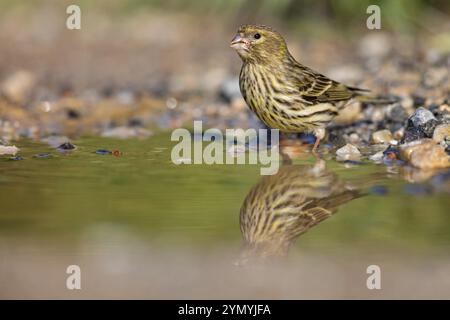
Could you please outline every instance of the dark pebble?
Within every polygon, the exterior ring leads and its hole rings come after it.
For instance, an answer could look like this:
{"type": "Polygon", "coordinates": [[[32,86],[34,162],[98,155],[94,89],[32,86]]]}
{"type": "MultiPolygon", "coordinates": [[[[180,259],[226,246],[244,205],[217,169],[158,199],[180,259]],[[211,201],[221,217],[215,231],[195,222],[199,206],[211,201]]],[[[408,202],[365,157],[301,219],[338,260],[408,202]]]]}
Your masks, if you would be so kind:
{"type": "Polygon", "coordinates": [[[33,156],[36,158],[50,158],[51,156],[51,154],[47,153],[40,153],[33,156]]]}
{"type": "Polygon", "coordinates": [[[403,143],[409,142],[425,138],[431,138],[434,130],[438,123],[432,112],[424,108],[420,107],[414,113],[408,120],[404,136],[402,142],[403,143]]]}
{"type": "Polygon", "coordinates": [[[376,186],[374,186],[369,189],[369,193],[371,194],[383,196],[388,194],[388,188],[386,186],[378,185],[376,186]]]}
{"type": "Polygon", "coordinates": [[[57,147],[58,150],[66,151],[69,150],[73,150],[77,147],[76,146],[69,142],[66,142],[57,147]]]}
{"type": "Polygon", "coordinates": [[[108,150],[103,149],[99,149],[95,151],[96,154],[103,155],[111,154],[112,152],[108,150]]]}
{"type": "Polygon", "coordinates": [[[408,117],[408,115],[404,108],[400,105],[398,104],[389,111],[387,115],[387,119],[393,122],[398,123],[403,123],[408,117]]]}
{"type": "Polygon", "coordinates": [[[137,118],[132,118],[128,121],[128,125],[131,127],[139,127],[143,125],[143,121],[141,119],[137,118]]]}
{"type": "Polygon", "coordinates": [[[23,160],[23,157],[22,157],[18,155],[16,156],[10,157],[9,159],[13,161],[18,161],[23,160]]]}
{"type": "Polygon", "coordinates": [[[81,115],[80,114],[78,111],[72,109],[68,109],[67,112],[67,118],[70,119],[79,119],[81,115]]]}
{"type": "Polygon", "coordinates": [[[419,107],[423,106],[425,103],[426,99],[424,97],[418,96],[413,96],[413,103],[416,108],[419,107]]]}

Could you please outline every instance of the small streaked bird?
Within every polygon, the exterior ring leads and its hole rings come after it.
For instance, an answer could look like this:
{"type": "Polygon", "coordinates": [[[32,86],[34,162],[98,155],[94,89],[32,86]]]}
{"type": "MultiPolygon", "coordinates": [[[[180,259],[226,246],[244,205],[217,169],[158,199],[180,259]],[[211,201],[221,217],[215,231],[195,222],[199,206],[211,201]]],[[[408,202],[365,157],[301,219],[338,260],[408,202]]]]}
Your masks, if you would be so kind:
{"type": "Polygon", "coordinates": [[[244,247],[237,265],[243,265],[253,262],[267,261],[272,258],[285,256],[291,246],[299,236],[337,212],[339,207],[355,199],[364,195],[360,190],[351,183],[342,180],[334,173],[327,170],[322,159],[315,166],[286,165],[281,167],[277,174],[263,177],[251,190],[246,197],[240,211],[240,226],[244,241],[244,247]]]}
{"type": "Polygon", "coordinates": [[[347,86],[331,79],[297,62],[288,50],[285,40],[281,35],[270,27],[259,25],[242,25],[231,42],[231,47],[236,50],[243,62],[239,78],[241,92],[247,104],[260,120],[270,128],[279,130],[286,133],[311,132],[317,137],[313,149],[315,154],[320,141],[325,135],[325,127],[351,99],[363,96],[367,90],[347,86]]]}

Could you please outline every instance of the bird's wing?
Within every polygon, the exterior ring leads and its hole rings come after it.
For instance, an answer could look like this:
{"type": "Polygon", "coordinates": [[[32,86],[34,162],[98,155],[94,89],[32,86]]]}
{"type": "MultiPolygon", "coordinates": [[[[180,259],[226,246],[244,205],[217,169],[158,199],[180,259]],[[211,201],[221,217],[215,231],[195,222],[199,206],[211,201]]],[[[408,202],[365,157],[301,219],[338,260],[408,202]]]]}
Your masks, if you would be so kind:
{"type": "Polygon", "coordinates": [[[346,101],[365,91],[365,90],[346,86],[306,67],[299,64],[297,67],[298,71],[295,79],[295,83],[299,90],[299,94],[304,101],[311,104],[326,103],[330,103],[342,101],[346,101]]]}
{"type": "Polygon", "coordinates": [[[304,233],[329,217],[336,213],[339,207],[344,204],[363,195],[358,190],[344,190],[346,191],[323,198],[311,198],[307,200],[304,206],[301,210],[302,213],[297,217],[297,221],[290,226],[293,230],[292,234],[296,237],[304,233]]]}

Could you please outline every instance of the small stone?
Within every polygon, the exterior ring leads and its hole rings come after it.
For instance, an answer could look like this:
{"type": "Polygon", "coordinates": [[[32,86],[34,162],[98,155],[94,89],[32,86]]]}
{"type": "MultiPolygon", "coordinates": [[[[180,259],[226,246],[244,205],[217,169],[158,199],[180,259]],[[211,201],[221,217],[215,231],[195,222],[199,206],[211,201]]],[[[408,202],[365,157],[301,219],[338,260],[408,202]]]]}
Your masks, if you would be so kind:
{"type": "Polygon", "coordinates": [[[95,151],[96,154],[103,155],[107,155],[112,153],[111,151],[103,149],[99,149],[95,151]]]}
{"type": "Polygon", "coordinates": [[[361,157],[361,154],[357,147],[351,144],[346,144],[346,145],[336,151],[337,159],[339,161],[345,161],[350,160],[355,161],[359,161],[361,157]]]}
{"type": "Polygon", "coordinates": [[[15,146],[6,146],[0,145],[0,155],[15,155],[20,149],[15,146]]]}
{"type": "Polygon", "coordinates": [[[414,113],[408,120],[408,122],[402,142],[409,142],[425,138],[431,138],[434,130],[438,123],[432,112],[424,108],[420,107],[414,113]]]}
{"type": "Polygon", "coordinates": [[[393,122],[404,122],[408,117],[408,115],[404,107],[399,104],[397,104],[388,110],[387,115],[387,119],[393,122]]]}
{"type": "Polygon", "coordinates": [[[415,141],[402,145],[400,149],[400,155],[402,159],[409,162],[412,166],[423,169],[429,169],[446,168],[450,166],[450,164],[448,156],[443,148],[436,144],[435,140],[427,139],[423,139],[421,140],[415,141]]]}
{"type": "Polygon", "coordinates": [[[413,103],[415,107],[419,107],[424,106],[424,105],[426,101],[426,99],[425,98],[421,96],[413,95],[413,103]]]}
{"type": "Polygon", "coordinates": [[[47,153],[40,153],[35,155],[34,154],[34,158],[50,158],[51,156],[51,154],[47,153]]]}
{"type": "Polygon", "coordinates": [[[348,137],[348,142],[352,144],[356,144],[360,142],[361,140],[360,136],[356,133],[351,133],[348,137]]]}
{"type": "Polygon", "coordinates": [[[23,157],[22,157],[18,155],[16,156],[10,157],[9,159],[13,161],[18,161],[23,160],[23,157]]]}
{"type": "Polygon", "coordinates": [[[238,77],[235,77],[227,79],[220,85],[219,91],[219,94],[221,98],[223,98],[225,102],[230,103],[235,99],[237,98],[241,98],[241,94],[239,85],[239,81],[238,77]]]}
{"type": "Polygon", "coordinates": [[[380,151],[376,153],[370,156],[369,155],[369,159],[376,162],[380,162],[382,161],[384,157],[384,152],[382,151],[380,151]]]}
{"type": "Polygon", "coordinates": [[[81,116],[79,112],[79,111],[72,109],[68,109],[66,112],[67,118],[70,119],[79,119],[81,116]]]}
{"type": "Polygon", "coordinates": [[[391,132],[388,130],[387,129],[383,130],[377,131],[372,134],[372,143],[377,144],[390,143],[393,139],[391,132]]]}
{"type": "Polygon", "coordinates": [[[415,127],[418,127],[423,125],[432,120],[435,120],[435,118],[431,111],[428,110],[422,107],[419,107],[409,119],[415,127]]]}
{"type": "Polygon", "coordinates": [[[41,139],[41,141],[46,143],[55,148],[57,148],[63,144],[64,144],[69,141],[69,138],[65,136],[51,135],[47,137],[41,139]]]}
{"type": "Polygon", "coordinates": [[[433,133],[433,140],[437,142],[437,143],[441,143],[443,140],[444,142],[447,137],[450,137],[450,124],[443,124],[436,126],[436,127],[433,133]]]}
{"type": "Polygon", "coordinates": [[[400,141],[402,139],[404,135],[405,130],[403,127],[395,131],[393,136],[394,138],[395,139],[400,141]]]}
{"type": "Polygon", "coordinates": [[[370,118],[371,121],[376,123],[377,122],[381,122],[384,120],[385,116],[385,111],[377,107],[374,107],[372,110],[370,118]]]}
{"type": "Polygon", "coordinates": [[[444,103],[445,104],[440,105],[438,108],[438,112],[443,113],[450,113],[450,107],[449,105],[444,103]]]}
{"type": "Polygon", "coordinates": [[[72,150],[76,149],[76,146],[69,142],[66,142],[62,144],[57,147],[58,150],[65,151],[72,150]]]}

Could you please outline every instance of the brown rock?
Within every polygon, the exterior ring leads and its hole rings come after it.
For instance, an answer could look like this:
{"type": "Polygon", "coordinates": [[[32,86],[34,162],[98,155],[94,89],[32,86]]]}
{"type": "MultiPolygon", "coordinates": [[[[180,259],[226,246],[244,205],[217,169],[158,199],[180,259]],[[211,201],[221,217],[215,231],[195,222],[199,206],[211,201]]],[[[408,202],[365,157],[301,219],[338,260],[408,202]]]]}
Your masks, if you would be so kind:
{"type": "Polygon", "coordinates": [[[422,139],[405,144],[401,146],[400,151],[400,155],[402,159],[410,163],[412,166],[423,169],[429,169],[446,168],[450,166],[449,158],[443,148],[436,144],[435,140],[429,139],[422,139]]]}
{"type": "Polygon", "coordinates": [[[390,131],[386,129],[378,131],[377,131],[372,134],[372,143],[377,144],[390,143],[393,139],[393,137],[390,131]]]}
{"type": "Polygon", "coordinates": [[[448,137],[450,137],[450,124],[441,124],[436,127],[433,133],[433,140],[439,143],[443,141],[448,137]]]}
{"type": "Polygon", "coordinates": [[[336,151],[337,160],[340,161],[352,160],[353,161],[359,161],[361,157],[361,153],[357,147],[351,144],[346,144],[346,145],[336,151]]]}

